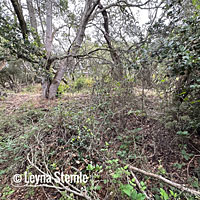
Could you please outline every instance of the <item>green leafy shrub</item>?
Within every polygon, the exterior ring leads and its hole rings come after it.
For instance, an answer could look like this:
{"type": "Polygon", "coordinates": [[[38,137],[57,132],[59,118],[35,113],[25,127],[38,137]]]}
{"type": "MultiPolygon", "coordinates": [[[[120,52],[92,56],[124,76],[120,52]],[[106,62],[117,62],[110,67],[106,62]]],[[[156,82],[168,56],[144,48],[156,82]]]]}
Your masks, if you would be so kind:
{"type": "Polygon", "coordinates": [[[90,78],[81,77],[77,79],[74,83],[74,89],[78,91],[79,91],[84,88],[92,88],[93,84],[93,80],[90,78]]]}
{"type": "Polygon", "coordinates": [[[69,91],[70,87],[68,84],[61,83],[58,88],[57,92],[57,96],[59,96],[65,93],[65,92],[69,91]]]}

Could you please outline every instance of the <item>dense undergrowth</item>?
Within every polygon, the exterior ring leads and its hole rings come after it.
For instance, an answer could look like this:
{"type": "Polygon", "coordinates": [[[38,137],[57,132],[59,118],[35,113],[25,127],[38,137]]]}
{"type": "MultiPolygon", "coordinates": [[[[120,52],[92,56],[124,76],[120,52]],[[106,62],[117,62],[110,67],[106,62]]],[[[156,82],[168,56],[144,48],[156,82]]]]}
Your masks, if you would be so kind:
{"type": "Polygon", "coordinates": [[[126,199],[139,200],[146,199],[145,194],[151,199],[185,199],[190,200],[199,198],[191,194],[168,185],[160,180],[152,178],[143,174],[131,171],[129,165],[158,174],[173,181],[186,184],[186,186],[199,190],[199,183],[200,173],[198,155],[198,149],[190,148],[188,140],[190,140],[187,134],[185,136],[176,134],[176,130],[169,131],[158,119],[152,118],[142,107],[140,97],[135,94],[132,82],[126,83],[113,82],[97,86],[93,91],[93,95],[81,96],[76,99],[63,97],[53,106],[41,106],[37,108],[31,103],[25,103],[11,113],[5,115],[6,107],[2,108],[0,115],[0,149],[1,199],[15,199],[20,196],[20,199],[45,199],[49,198],[62,200],[67,199],[126,199]],[[68,186],[73,192],[67,192],[65,185],[61,185],[54,183],[53,188],[39,187],[34,188],[30,187],[19,187],[13,186],[12,178],[14,174],[24,174],[26,171],[29,175],[45,173],[52,174],[56,171],[64,172],[66,174],[78,174],[81,172],[89,177],[88,182],[83,184],[78,183],[68,186]],[[139,180],[140,189],[138,186],[137,180],[139,180]]]}

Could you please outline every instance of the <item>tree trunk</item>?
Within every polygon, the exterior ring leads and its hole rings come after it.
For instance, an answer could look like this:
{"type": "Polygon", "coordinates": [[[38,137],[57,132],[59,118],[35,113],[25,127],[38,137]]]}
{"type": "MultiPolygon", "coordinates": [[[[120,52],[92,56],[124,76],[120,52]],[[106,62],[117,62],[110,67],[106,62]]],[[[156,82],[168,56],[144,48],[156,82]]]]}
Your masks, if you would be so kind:
{"type": "Polygon", "coordinates": [[[42,95],[44,98],[48,98],[48,93],[50,84],[50,80],[46,77],[42,77],[42,95]]]}
{"type": "MultiPolygon", "coordinates": [[[[46,65],[44,66],[45,70],[49,71],[52,63],[50,60],[51,53],[52,47],[52,2],[51,0],[47,0],[46,3],[46,35],[45,48],[47,52],[47,56],[46,65]]],[[[51,84],[51,80],[48,74],[48,72],[42,80],[42,96],[45,98],[49,98],[49,89],[51,84]]]]}
{"type": "Polygon", "coordinates": [[[112,69],[111,74],[113,78],[113,79],[118,81],[123,79],[124,72],[123,71],[122,63],[119,56],[114,48],[112,44],[110,35],[109,30],[109,19],[107,11],[102,9],[104,8],[100,2],[98,6],[103,11],[101,12],[104,20],[104,32],[103,30],[104,37],[108,46],[110,50],[110,54],[113,61],[113,65],[112,69]]]}
{"type": "Polygon", "coordinates": [[[31,25],[35,30],[37,33],[37,23],[35,15],[35,13],[33,5],[32,0],[26,0],[29,14],[30,19],[30,23],[31,25]]]}
{"type": "Polygon", "coordinates": [[[78,31],[77,32],[76,37],[72,46],[70,50],[68,51],[71,56],[64,60],[60,63],[60,66],[52,82],[49,87],[48,96],[49,99],[54,99],[56,96],[57,90],[64,75],[68,67],[71,66],[71,67],[75,65],[74,59],[73,56],[75,56],[78,52],[81,46],[85,34],[85,30],[87,25],[89,21],[89,19],[96,6],[97,6],[100,0],[95,0],[97,1],[91,0],[87,0],[85,4],[84,12],[83,13],[78,31]]]}
{"type": "Polygon", "coordinates": [[[60,67],[55,76],[52,82],[49,87],[48,96],[49,99],[54,99],[57,93],[57,91],[61,81],[62,81],[62,79],[64,76],[66,69],[65,69],[67,64],[66,61],[67,60],[63,60],[60,64],[60,67]]]}
{"type": "Polygon", "coordinates": [[[18,1],[19,0],[11,0],[11,2],[12,4],[16,14],[19,22],[20,24],[21,29],[24,40],[25,40],[27,36],[26,36],[28,32],[27,31],[27,27],[23,14],[21,6],[18,1]]]}
{"type": "Polygon", "coordinates": [[[45,46],[47,53],[47,64],[50,57],[52,48],[52,2],[53,1],[49,0],[46,3],[46,13],[47,11],[46,18],[46,39],[45,46]]]}

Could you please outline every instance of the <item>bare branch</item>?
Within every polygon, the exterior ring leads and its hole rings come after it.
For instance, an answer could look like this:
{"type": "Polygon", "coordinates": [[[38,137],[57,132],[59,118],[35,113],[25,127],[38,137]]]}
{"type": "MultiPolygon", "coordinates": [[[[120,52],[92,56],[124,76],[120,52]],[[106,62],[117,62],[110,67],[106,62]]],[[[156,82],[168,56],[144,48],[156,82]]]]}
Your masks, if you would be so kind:
{"type": "Polygon", "coordinates": [[[183,191],[185,191],[194,195],[198,195],[196,196],[200,197],[200,191],[198,191],[188,188],[183,185],[176,183],[161,176],[156,174],[151,173],[135,167],[131,166],[129,166],[129,169],[134,171],[139,172],[145,175],[153,177],[157,179],[161,180],[166,183],[183,191]]]}
{"type": "MultiPolygon", "coordinates": [[[[143,6],[146,6],[149,2],[150,4],[151,0],[147,0],[147,1],[141,4],[131,4],[124,0],[119,0],[121,1],[117,1],[116,3],[109,4],[111,5],[106,6],[99,11],[99,13],[110,8],[115,7],[119,7],[123,6],[130,7],[134,7],[142,9],[150,9],[146,7],[143,6]]],[[[152,9],[159,8],[161,4],[157,5],[159,6],[154,6],[150,8],[152,9]]]]}
{"type": "MultiPolygon", "coordinates": [[[[49,187],[59,189],[64,189],[68,192],[72,193],[76,195],[84,198],[88,200],[91,200],[91,198],[85,194],[81,192],[81,191],[76,188],[77,191],[75,191],[71,189],[70,188],[65,186],[62,182],[58,182],[58,180],[51,175],[46,173],[39,168],[33,161],[33,157],[31,161],[30,158],[29,154],[28,153],[27,158],[27,159],[30,165],[36,169],[41,173],[44,175],[52,177],[51,178],[51,180],[53,180],[61,186],[62,187],[59,187],[55,186],[52,182],[53,186],[51,185],[43,184],[45,185],[26,185],[24,186],[36,187],[40,186],[41,187],[49,187]],[[77,192],[78,191],[80,192],[77,192]]],[[[67,183],[68,184],[71,186],[71,184],[67,183]]],[[[74,185],[73,187],[75,188],[74,185]]]]}
{"type": "Polygon", "coordinates": [[[140,190],[145,196],[148,200],[150,200],[150,196],[149,198],[148,196],[144,190],[142,188],[139,181],[138,180],[135,174],[131,171],[131,173],[133,177],[135,180],[135,182],[140,190]]]}

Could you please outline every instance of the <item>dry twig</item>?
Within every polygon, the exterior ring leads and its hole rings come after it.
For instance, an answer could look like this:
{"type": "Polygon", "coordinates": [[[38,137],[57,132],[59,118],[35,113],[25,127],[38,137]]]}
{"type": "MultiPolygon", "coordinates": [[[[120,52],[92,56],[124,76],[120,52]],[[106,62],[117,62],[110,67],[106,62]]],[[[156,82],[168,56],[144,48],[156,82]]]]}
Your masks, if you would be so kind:
{"type": "Polygon", "coordinates": [[[163,177],[159,175],[144,171],[144,170],[134,167],[129,165],[129,169],[134,171],[139,172],[145,175],[153,177],[157,179],[161,180],[166,183],[183,191],[185,191],[192,194],[197,196],[200,197],[200,191],[197,191],[193,189],[188,188],[183,185],[176,183],[163,177]]]}
{"type": "MultiPolygon", "coordinates": [[[[70,193],[72,193],[76,195],[84,198],[88,200],[91,200],[91,198],[81,191],[73,186],[73,189],[76,189],[76,191],[71,189],[70,188],[65,186],[63,183],[59,182],[58,184],[62,187],[59,187],[55,185],[52,183],[53,185],[44,184],[40,185],[27,185],[25,186],[34,187],[48,187],[58,189],[63,189],[70,193]]],[[[51,176],[51,180],[54,180],[56,182],[57,180],[51,175],[46,173],[39,168],[34,162],[30,160],[29,153],[27,156],[27,159],[31,166],[32,166],[38,170],[38,171],[44,175],[49,176],[51,176]]],[[[72,185],[68,183],[68,185],[72,186],[72,185]]]]}
{"type": "Polygon", "coordinates": [[[189,177],[189,171],[190,165],[196,157],[200,157],[200,155],[194,155],[193,157],[189,162],[187,166],[187,177],[189,177]]]}
{"type": "Polygon", "coordinates": [[[140,190],[146,197],[146,199],[150,200],[152,198],[148,197],[147,193],[142,189],[142,188],[139,181],[138,180],[136,176],[133,172],[132,170],[131,173],[133,177],[135,180],[135,182],[140,190]]]}

